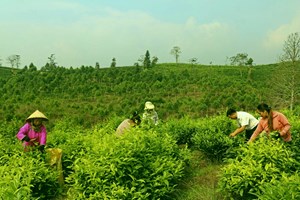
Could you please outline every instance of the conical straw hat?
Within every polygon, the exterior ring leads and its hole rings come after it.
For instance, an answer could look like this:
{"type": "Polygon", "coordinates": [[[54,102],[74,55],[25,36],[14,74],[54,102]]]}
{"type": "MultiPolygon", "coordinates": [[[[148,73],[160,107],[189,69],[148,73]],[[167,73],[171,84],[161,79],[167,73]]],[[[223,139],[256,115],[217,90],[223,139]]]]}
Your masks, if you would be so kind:
{"type": "Polygon", "coordinates": [[[48,119],[43,113],[38,110],[37,110],[29,116],[26,120],[27,121],[31,119],[38,118],[46,120],[48,120],[48,119]]]}

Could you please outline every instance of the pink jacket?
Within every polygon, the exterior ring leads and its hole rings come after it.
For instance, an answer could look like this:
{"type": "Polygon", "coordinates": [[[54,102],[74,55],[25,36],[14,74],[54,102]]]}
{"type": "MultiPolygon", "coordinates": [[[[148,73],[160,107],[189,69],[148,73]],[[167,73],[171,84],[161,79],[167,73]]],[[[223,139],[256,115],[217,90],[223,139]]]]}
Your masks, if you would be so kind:
{"type": "MultiPolygon", "coordinates": [[[[280,135],[285,142],[288,142],[292,140],[290,130],[291,126],[287,119],[283,114],[279,112],[273,111],[273,127],[274,131],[279,131],[280,135]]],[[[263,130],[266,131],[267,134],[270,134],[270,131],[268,125],[268,119],[266,118],[267,119],[261,118],[263,119],[260,119],[259,123],[256,129],[252,135],[250,139],[250,141],[253,141],[263,130]]]]}
{"type": "Polygon", "coordinates": [[[27,135],[30,139],[32,141],[28,142],[24,141],[23,146],[33,146],[42,145],[46,145],[46,140],[47,134],[46,129],[44,125],[42,125],[40,130],[41,131],[37,132],[32,128],[30,123],[27,122],[23,127],[22,126],[16,136],[19,140],[21,140],[27,135]]]}

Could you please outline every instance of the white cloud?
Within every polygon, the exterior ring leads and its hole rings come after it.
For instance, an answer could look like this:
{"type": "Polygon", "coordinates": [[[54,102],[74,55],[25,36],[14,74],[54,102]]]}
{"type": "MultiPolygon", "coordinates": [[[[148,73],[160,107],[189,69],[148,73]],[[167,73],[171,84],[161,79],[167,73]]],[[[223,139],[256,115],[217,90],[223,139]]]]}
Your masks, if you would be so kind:
{"type": "Polygon", "coordinates": [[[300,32],[300,15],[297,15],[292,19],[290,23],[286,24],[280,26],[274,30],[272,30],[267,34],[266,38],[263,43],[265,48],[268,49],[279,48],[283,46],[284,42],[290,34],[296,32],[300,32]]]}
{"type": "MultiPolygon", "coordinates": [[[[211,60],[217,58],[219,53],[223,51],[222,47],[228,45],[231,40],[230,28],[225,24],[214,22],[205,24],[201,24],[193,17],[188,18],[184,24],[169,23],[161,21],[144,12],[136,11],[121,12],[121,11],[107,7],[77,17],[76,20],[69,23],[60,23],[56,24],[50,23],[33,22],[29,23],[8,23],[4,24],[4,34],[7,40],[3,43],[7,48],[7,56],[17,51],[21,56],[22,63],[27,65],[31,62],[40,66],[44,65],[48,58],[53,52],[56,56],[58,64],[68,67],[68,66],[93,65],[97,62],[102,66],[109,66],[112,58],[115,57],[118,65],[132,65],[143,54],[149,49],[151,56],[159,57],[159,62],[172,62],[174,61],[170,51],[173,46],[177,45],[182,48],[182,62],[186,62],[192,57],[209,58],[201,61],[207,63],[211,60]],[[209,53],[213,54],[215,58],[205,55],[209,53]],[[10,37],[14,37],[13,42],[10,37]]],[[[76,5],[64,5],[64,8],[76,8],[80,10],[84,8],[76,5]]],[[[222,65],[224,59],[222,55],[222,65]]]]}

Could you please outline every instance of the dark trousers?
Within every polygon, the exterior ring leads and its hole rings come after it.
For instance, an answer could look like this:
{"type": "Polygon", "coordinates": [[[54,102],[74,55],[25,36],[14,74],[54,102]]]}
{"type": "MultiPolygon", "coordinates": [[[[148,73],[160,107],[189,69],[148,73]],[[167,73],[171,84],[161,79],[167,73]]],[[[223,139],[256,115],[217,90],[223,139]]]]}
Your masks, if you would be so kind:
{"type": "Polygon", "coordinates": [[[246,132],[245,136],[247,141],[250,139],[254,131],[256,130],[257,126],[254,127],[254,128],[250,130],[246,130],[245,132],[246,132]]]}

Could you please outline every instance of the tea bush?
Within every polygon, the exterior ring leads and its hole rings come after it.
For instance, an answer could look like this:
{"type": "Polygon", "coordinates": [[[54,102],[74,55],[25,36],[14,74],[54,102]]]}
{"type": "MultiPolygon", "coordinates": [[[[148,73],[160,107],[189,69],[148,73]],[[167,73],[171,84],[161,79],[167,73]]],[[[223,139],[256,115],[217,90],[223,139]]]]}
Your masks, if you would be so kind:
{"type": "Polygon", "coordinates": [[[276,199],[296,200],[300,199],[300,179],[299,174],[290,175],[288,174],[283,173],[281,178],[280,180],[276,180],[269,183],[265,183],[263,187],[261,187],[261,191],[256,193],[255,195],[257,196],[259,200],[278,200],[276,199]]]}
{"type": "Polygon", "coordinates": [[[57,172],[51,168],[45,163],[42,155],[38,152],[23,152],[19,151],[11,156],[7,155],[2,155],[1,157],[0,176],[2,177],[0,181],[0,199],[30,199],[34,198],[43,199],[50,199],[59,195],[61,190],[58,184],[57,178],[58,176],[57,172]]]}
{"type": "Polygon", "coordinates": [[[222,168],[219,181],[219,189],[226,197],[236,199],[253,199],[255,194],[261,193],[262,188],[264,188],[266,183],[282,179],[282,173],[290,174],[294,173],[299,166],[299,164],[292,156],[291,149],[287,147],[288,145],[278,140],[268,139],[263,136],[248,146],[241,146],[235,159],[228,159],[226,166],[222,168]]]}
{"type": "Polygon", "coordinates": [[[6,143],[12,144],[16,142],[15,135],[16,137],[17,132],[18,132],[21,125],[17,123],[17,120],[12,120],[11,122],[3,121],[1,121],[0,126],[0,135],[5,139],[6,143]]]}
{"type": "Polygon", "coordinates": [[[166,198],[174,189],[176,185],[183,175],[184,168],[189,158],[189,154],[187,149],[180,150],[176,144],[176,141],[169,135],[163,132],[159,133],[152,131],[137,128],[120,137],[113,134],[111,135],[107,134],[103,136],[103,133],[93,133],[82,140],[83,143],[90,143],[90,148],[87,153],[79,155],[74,164],[74,171],[66,180],[70,187],[68,193],[69,199],[155,199],[166,198]]]}
{"type": "Polygon", "coordinates": [[[210,159],[215,160],[221,160],[226,157],[228,151],[231,151],[231,149],[236,147],[245,142],[243,138],[238,136],[234,138],[230,138],[229,135],[233,128],[232,122],[226,118],[222,116],[212,118],[205,118],[198,122],[197,133],[193,136],[192,140],[194,144],[194,148],[200,150],[206,154],[210,159]]]}
{"type": "Polygon", "coordinates": [[[157,131],[165,131],[172,135],[178,144],[186,144],[190,147],[193,146],[192,137],[193,139],[194,135],[198,132],[198,125],[195,120],[193,120],[187,117],[185,117],[183,118],[178,120],[172,119],[168,120],[166,123],[161,126],[159,126],[160,130],[157,131]]]}

